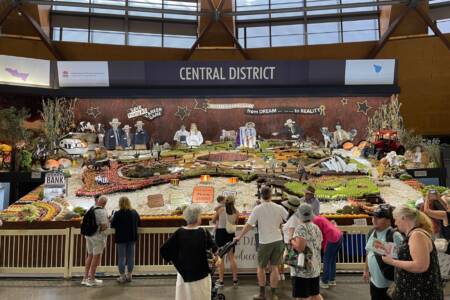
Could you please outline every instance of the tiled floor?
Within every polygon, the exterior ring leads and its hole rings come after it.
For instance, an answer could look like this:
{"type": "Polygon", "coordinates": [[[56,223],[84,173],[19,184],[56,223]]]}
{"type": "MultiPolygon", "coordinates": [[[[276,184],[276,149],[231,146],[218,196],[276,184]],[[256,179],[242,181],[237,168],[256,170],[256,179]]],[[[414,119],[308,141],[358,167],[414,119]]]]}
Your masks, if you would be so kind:
{"type": "MultiPolygon", "coordinates": [[[[38,279],[33,280],[15,279],[10,279],[4,278],[0,279],[0,300],[88,300],[92,299],[99,300],[151,300],[174,299],[175,289],[175,277],[143,278],[135,278],[131,284],[120,285],[112,278],[105,279],[103,287],[96,287],[92,288],[82,287],[78,279],[68,280],[52,279],[54,280],[38,279]]],[[[345,300],[370,300],[368,284],[363,283],[360,276],[354,276],[340,275],[337,279],[337,286],[331,289],[323,290],[322,294],[326,300],[344,299],[345,300]]],[[[252,297],[258,290],[255,276],[246,276],[240,278],[240,286],[236,289],[229,287],[224,287],[223,292],[227,300],[253,299],[252,297]]],[[[279,295],[280,299],[292,299],[291,294],[290,280],[281,283],[279,290],[279,295]]]]}
{"type": "MultiPolygon", "coordinates": [[[[68,300],[70,299],[85,300],[91,299],[100,300],[107,299],[116,300],[147,300],[174,299],[175,289],[175,278],[171,277],[153,278],[135,278],[132,283],[124,285],[118,285],[114,279],[105,279],[103,287],[86,288],[80,285],[79,280],[46,280],[0,279],[0,300],[68,300]]],[[[359,276],[339,276],[337,280],[338,284],[335,288],[323,291],[324,298],[328,300],[337,299],[362,300],[369,299],[368,292],[368,286],[364,284],[359,276]]],[[[252,299],[252,295],[258,292],[255,276],[246,276],[240,279],[240,286],[236,289],[225,286],[223,290],[227,300],[248,299],[252,299]]],[[[290,281],[285,281],[280,285],[279,294],[280,299],[292,299],[291,292],[290,281]]]]}

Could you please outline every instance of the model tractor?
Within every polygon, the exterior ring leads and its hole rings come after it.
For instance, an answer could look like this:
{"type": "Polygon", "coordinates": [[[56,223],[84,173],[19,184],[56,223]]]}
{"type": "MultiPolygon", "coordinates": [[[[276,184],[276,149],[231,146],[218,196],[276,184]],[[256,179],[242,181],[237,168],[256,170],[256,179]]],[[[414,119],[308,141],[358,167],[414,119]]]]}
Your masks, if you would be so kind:
{"type": "Polygon", "coordinates": [[[399,155],[404,155],[405,149],[398,139],[397,131],[393,130],[383,129],[385,130],[380,130],[376,132],[375,140],[373,143],[373,152],[376,156],[378,160],[384,157],[388,152],[395,151],[399,155]]]}

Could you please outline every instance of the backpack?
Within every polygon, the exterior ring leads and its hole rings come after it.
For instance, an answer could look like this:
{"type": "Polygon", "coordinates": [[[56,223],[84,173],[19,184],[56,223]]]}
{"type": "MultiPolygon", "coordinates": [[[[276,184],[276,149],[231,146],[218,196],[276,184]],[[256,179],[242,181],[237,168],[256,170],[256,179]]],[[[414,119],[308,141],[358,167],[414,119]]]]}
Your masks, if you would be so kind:
{"type": "Polygon", "coordinates": [[[81,228],[81,234],[85,236],[90,236],[94,235],[97,231],[98,230],[98,226],[96,221],[95,212],[96,209],[100,209],[100,207],[91,207],[85,214],[82,221],[81,228]]]}
{"type": "MultiPolygon", "coordinates": [[[[394,272],[395,268],[394,267],[383,262],[382,257],[382,256],[376,253],[374,253],[376,260],[382,274],[386,279],[390,281],[394,281],[394,272]]],[[[386,242],[394,242],[394,235],[397,231],[397,230],[389,228],[387,232],[386,233],[386,242]]],[[[373,234],[375,239],[376,237],[377,239],[377,234],[375,230],[373,228],[369,233],[369,237],[373,234]]]]}

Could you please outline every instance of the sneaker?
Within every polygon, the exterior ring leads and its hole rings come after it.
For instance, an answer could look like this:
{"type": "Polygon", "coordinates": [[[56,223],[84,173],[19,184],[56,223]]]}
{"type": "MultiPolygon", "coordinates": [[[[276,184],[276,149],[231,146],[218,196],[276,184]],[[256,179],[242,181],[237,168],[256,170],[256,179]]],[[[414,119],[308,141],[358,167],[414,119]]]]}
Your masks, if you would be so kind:
{"type": "Polygon", "coordinates": [[[98,279],[88,279],[86,282],[86,286],[91,287],[95,286],[99,286],[103,284],[103,281],[98,279]]]}
{"type": "Polygon", "coordinates": [[[217,288],[221,288],[224,287],[224,282],[219,280],[218,279],[215,283],[215,285],[217,288]]]}
{"type": "Polygon", "coordinates": [[[332,280],[334,281],[331,281],[327,284],[330,286],[336,286],[336,281],[332,280]]]}
{"type": "Polygon", "coordinates": [[[238,280],[233,280],[233,287],[236,288],[238,287],[238,280]]]}
{"type": "Polygon", "coordinates": [[[258,294],[253,296],[253,300],[266,300],[266,299],[265,295],[258,294]]]}
{"type": "Polygon", "coordinates": [[[285,274],[281,274],[280,276],[280,280],[283,281],[285,280],[285,274]]]}
{"type": "Polygon", "coordinates": [[[323,283],[321,280],[320,283],[320,288],[324,289],[328,289],[329,288],[329,284],[327,283],[323,283]]]}
{"type": "Polygon", "coordinates": [[[127,282],[131,282],[132,280],[132,274],[131,273],[127,273],[126,276],[126,280],[127,282]]]}
{"type": "Polygon", "coordinates": [[[88,281],[88,279],[87,278],[83,278],[81,282],[81,285],[86,286],[88,281]]]}
{"type": "Polygon", "coordinates": [[[125,283],[127,280],[125,276],[126,275],[121,275],[117,278],[117,282],[120,283],[125,283]]]}

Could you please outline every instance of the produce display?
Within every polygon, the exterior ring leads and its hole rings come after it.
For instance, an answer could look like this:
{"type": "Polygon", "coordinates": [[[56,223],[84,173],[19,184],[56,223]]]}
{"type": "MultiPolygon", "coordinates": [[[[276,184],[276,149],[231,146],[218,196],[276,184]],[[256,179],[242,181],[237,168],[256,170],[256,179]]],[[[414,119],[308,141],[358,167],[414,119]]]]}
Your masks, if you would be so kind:
{"type": "Polygon", "coordinates": [[[322,201],[341,200],[346,200],[350,198],[354,199],[358,199],[371,196],[376,196],[380,193],[379,189],[373,180],[369,177],[326,177],[324,176],[317,179],[312,179],[310,183],[301,183],[296,181],[289,182],[285,184],[286,189],[293,194],[300,196],[303,196],[305,191],[309,184],[316,188],[316,198],[322,201]]]}

